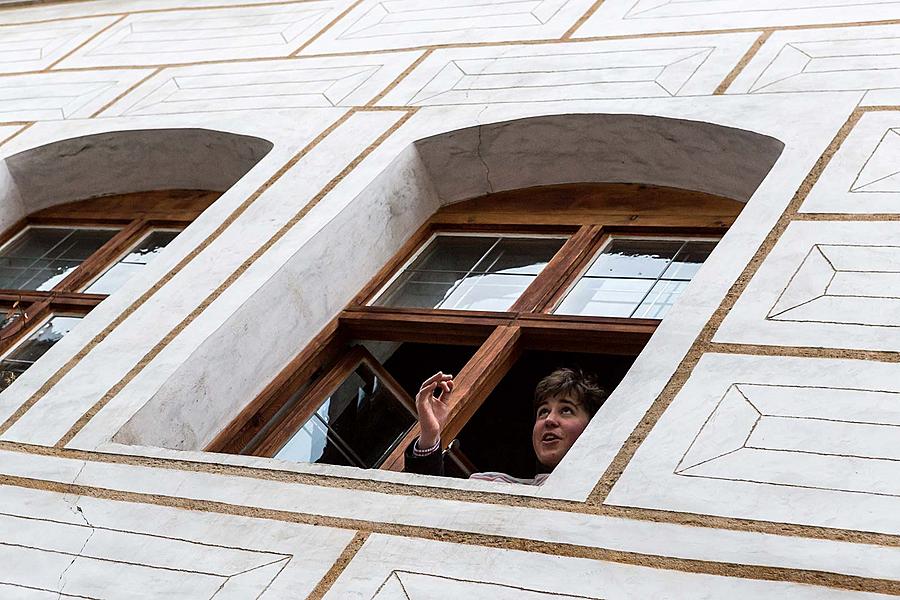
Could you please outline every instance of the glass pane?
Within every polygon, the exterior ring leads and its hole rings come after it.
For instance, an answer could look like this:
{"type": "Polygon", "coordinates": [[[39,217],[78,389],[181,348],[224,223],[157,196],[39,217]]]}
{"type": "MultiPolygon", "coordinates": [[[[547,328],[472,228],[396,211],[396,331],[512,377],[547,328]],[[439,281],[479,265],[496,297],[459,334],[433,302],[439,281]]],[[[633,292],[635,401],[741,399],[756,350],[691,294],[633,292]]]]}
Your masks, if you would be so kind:
{"type": "Polygon", "coordinates": [[[63,259],[73,261],[82,262],[92,254],[116,234],[117,230],[97,229],[74,229],[71,234],[49,254],[54,258],[63,259]]]}
{"type": "Polygon", "coordinates": [[[662,319],[683,291],[688,285],[689,281],[671,281],[661,280],[656,283],[651,291],[632,316],[638,318],[643,318],[662,319]]]}
{"type": "Polygon", "coordinates": [[[405,271],[373,304],[380,306],[501,311],[509,308],[564,243],[565,239],[438,236],[414,264],[405,271]]]}
{"type": "Polygon", "coordinates": [[[16,380],[32,363],[21,363],[17,361],[9,360],[0,360],[0,391],[4,390],[16,380]]]}
{"type": "Polygon", "coordinates": [[[142,240],[124,257],[85,289],[85,293],[110,294],[119,288],[132,276],[159,254],[180,232],[174,231],[155,231],[142,240]]]}
{"type": "Polygon", "coordinates": [[[486,237],[462,236],[446,236],[438,235],[406,270],[417,270],[467,272],[474,266],[497,241],[495,236],[486,237]]]}
{"type": "Polygon", "coordinates": [[[76,260],[60,260],[46,261],[39,261],[30,268],[32,275],[31,279],[24,283],[20,289],[35,289],[41,291],[47,291],[52,289],[66,278],[69,273],[79,266],[82,261],[76,260]]]}
{"type": "Polygon", "coordinates": [[[414,424],[416,419],[384,386],[380,379],[365,365],[361,365],[339,387],[319,410],[317,414],[360,461],[362,467],[369,468],[378,466],[383,458],[414,424]]]}
{"type": "Polygon", "coordinates": [[[497,311],[505,311],[514,303],[533,280],[535,276],[525,275],[515,275],[489,274],[470,277],[463,281],[439,307],[447,309],[497,311]]]}
{"type": "Polygon", "coordinates": [[[646,278],[655,279],[659,277],[684,243],[680,241],[660,240],[648,239],[644,240],[616,239],[609,244],[587,271],[586,276],[605,276],[646,278]]]}
{"type": "Polygon", "coordinates": [[[329,435],[328,430],[324,425],[314,414],[300,430],[295,433],[274,457],[279,459],[298,462],[316,462],[352,466],[354,463],[340,447],[329,435]]]}
{"type": "Polygon", "coordinates": [[[590,278],[585,276],[577,283],[555,312],[559,314],[594,316],[629,317],[634,310],[654,284],[654,280],[637,279],[590,278]]]}
{"type": "Polygon", "coordinates": [[[477,264],[474,270],[481,273],[527,274],[537,275],[562,246],[565,240],[541,238],[532,239],[524,238],[502,238],[498,244],[477,264]]]}
{"type": "Polygon", "coordinates": [[[121,263],[147,264],[179,235],[180,231],[154,231],[147,236],[132,249],[127,256],[121,259],[121,263]]]}
{"type": "Polygon", "coordinates": [[[708,241],[696,241],[694,242],[688,242],[685,246],[678,254],[663,274],[663,279],[677,279],[688,280],[692,279],[712,251],[716,247],[716,242],[708,241]]]}
{"type": "Polygon", "coordinates": [[[116,290],[135,274],[143,269],[144,265],[120,262],[114,265],[84,290],[85,293],[100,294],[110,294],[116,290]]]}
{"type": "Polygon", "coordinates": [[[75,316],[54,316],[12,350],[0,363],[0,390],[4,389],[32,364],[68,333],[83,318],[75,316]]]}
{"type": "Polygon", "coordinates": [[[466,272],[445,272],[422,271],[418,272],[408,272],[401,275],[375,303],[375,305],[420,308],[435,308],[443,302],[456,286],[466,276],[466,272]]]}
{"type": "Polygon", "coordinates": [[[38,227],[30,227],[0,251],[0,288],[46,290],[50,289],[64,279],[66,275],[116,234],[118,230],[110,229],[85,229],[38,227]]]}

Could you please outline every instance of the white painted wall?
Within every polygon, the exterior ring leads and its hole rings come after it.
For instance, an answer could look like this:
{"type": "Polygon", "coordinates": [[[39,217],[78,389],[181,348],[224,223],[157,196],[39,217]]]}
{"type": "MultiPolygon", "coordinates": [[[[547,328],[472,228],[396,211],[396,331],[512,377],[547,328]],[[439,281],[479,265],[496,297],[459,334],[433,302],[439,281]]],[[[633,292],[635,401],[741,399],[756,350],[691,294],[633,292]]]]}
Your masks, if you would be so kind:
{"type": "Polygon", "coordinates": [[[21,598],[400,598],[871,597],[900,590],[896,364],[900,255],[896,220],[900,209],[900,0],[699,0],[685,3],[648,0],[459,0],[447,5],[415,0],[93,0],[0,2],[0,229],[41,208],[99,194],[197,186],[226,192],[140,275],[119,289],[0,396],[1,597],[21,598]],[[652,182],[719,194],[747,202],[742,214],[579,442],[542,488],[535,488],[211,454],[200,451],[439,206],[486,193],[554,182],[652,182]],[[615,458],[641,423],[654,424],[629,461],[615,458]],[[624,469],[606,498],[591,496],[605,473],[624,469]],[[64,448],[57,444],[84,415],[92,416],[64,448]],[[742,294],[716,312],[736,281],[742,294]],[[711,318],[711,341],[693,344],[711,318]]]}

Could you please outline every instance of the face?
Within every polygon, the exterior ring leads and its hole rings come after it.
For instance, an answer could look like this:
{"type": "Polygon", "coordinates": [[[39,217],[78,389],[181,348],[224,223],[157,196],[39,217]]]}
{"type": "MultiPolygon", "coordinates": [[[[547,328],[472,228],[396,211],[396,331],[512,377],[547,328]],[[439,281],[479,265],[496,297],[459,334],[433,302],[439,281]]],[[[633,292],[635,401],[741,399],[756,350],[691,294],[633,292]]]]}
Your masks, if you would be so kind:
{"type": "Polygon", "coordinates": [[[538,406],[532,436],[533,447],[539,462],[543,465],[551,469],[556,467],[587,426],[591,416],[578,400],[561,394],[546,400],[538,406]]]}

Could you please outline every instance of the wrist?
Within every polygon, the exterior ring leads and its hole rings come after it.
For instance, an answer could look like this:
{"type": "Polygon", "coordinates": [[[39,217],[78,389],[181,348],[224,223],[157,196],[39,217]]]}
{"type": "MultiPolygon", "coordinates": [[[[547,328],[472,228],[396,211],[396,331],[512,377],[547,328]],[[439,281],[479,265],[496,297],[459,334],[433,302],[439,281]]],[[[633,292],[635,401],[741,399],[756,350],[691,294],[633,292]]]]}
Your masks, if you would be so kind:
{"type": "Polygon", "coordinates": [[[422,442],[421,438],[417,438],[414,442],[412,447],[413,455],[419,457],[428,456],[440,450],[440,440],[439,438],[432,444],[427,445],[422,442]]]}
{"type": "Polygon", "coordinates": [[[422,432],[418,438],[417,443],[420,449],[424,449],[431,448],[440,442],[440,438],[439,433],[422,432]]]}

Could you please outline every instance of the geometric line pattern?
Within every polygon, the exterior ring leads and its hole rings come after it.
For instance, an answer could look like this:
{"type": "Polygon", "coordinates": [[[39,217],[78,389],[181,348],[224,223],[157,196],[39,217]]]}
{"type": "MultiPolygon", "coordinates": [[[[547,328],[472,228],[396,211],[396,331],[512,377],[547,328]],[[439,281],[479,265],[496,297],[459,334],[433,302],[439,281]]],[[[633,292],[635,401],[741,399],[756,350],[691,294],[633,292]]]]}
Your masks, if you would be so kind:
{"type": "Polygon", "coordinates": [[[15,590],[9,597],[21,597],[30,591],[59,593],[66,597],[110,600],[148,596],[176,598],[211,598],[244,594],[244,597],[256,597],[270,585],[291,559],[290,555],[210,545],[197,542],[95,526],[89,523],[79,507],[77,511],[84,523],[75,523],[0,513],[0,558],[6,566],[3,572],[3,586],[15,590]],[[40,569],[19,569],[16,564],[42,565],[40,569]]]}
{"type": "MultiPolygon", "coordinates": [[[[723,2],[719,0],[638,0],[625,14],[624,19],[691,17],[712,17],[731,14],[744,14],[758,12],[771,12],[780,11],[787,12],[801,10],[821,10],[823,3],[819,0],[758,0],[754,2],[723,2]]],[[[828,7],[848,9],[873,5],[894,4],[900,6],[900,1],[870,0],[829,0],[828,7]]]]}
{"type": "Polygon", "coordinates": [[[319,59],[297,59],[218,65],[203,65],[171,68],[152,78],[106,111],[104,116],[198,113],[214,111],[346,106],[366,104],[420,53],[398,53],[391,55],[319,59]]]}
{"type": "Polygon", "coordinates": [[[569,0],[522,0],[510,2],[486,2],[478,0],[454,2],[452,6],[434,6],[412,0],[391,0],[376,3],[339,35],[337,39],[358,39],[387,36],[399,33],[408,33],[411,26],[418,33],[432,33],[461,31],[474,28],[483,28],[493,19],[501,19],[504,27],[517,27],[538,26],[547,24],[569,0]]]}
{"type": "Polygon", "coordinates": [[[675,468],[676,475],[739,481],[900,497],[900,393],[875,390],[823,387],[736,383],[730,385],[675,468]]]}
{"type": "Polygon", "coordinates": [[[492,59],[464,59],[451,61],[422,89],[410,100],[413,105],[459,104],[490,102],[509,102],[570,99],[649,97],[674,96],[711,55],[715,48],[696,47],[658,52],[561,53],[556,54],[508,56],[492,59]],[[586,58],[594,59],[594,66],[585,65],[586,58]],[[546,68],[553,64],[552,72],[546,68]]]}
{"type": "Polygon", "coordinates": [[[671,97],[676,95],[711,94],[754,40],[752,36],[739,34],[730,36],[704,36],[675,40],[650,40],[638,45],[630,41],[607,41],[582,43],[437,50],[381,102],[385,105],[449,105],[627,98],[671,97]]]}
{"type": "Polygon", "coordinates": [[[547,38],[555,38],[563,34],[593,4],[593,0],[454,0],[450,3],[424,2],[417,0],[365,0],[332,30],[306,48],[303,52],[315,54],[332,52],[369,51],[392,48],[409,48],[427,45],[547,38]]]}
{"type": "Polygon", "coordinates": [[[865,91],[871,94],[893,96],[900,87],[900,26],[889,26],[797,32],[778,32],[772,37],[729,90],[730,93],[766,93],[832,91],[865,91]]]}
{"type": "Polygon", "coordinates": [[[765,319],[776,321],[810,322],[890,327],[900,327],[900,246],[833,245],[816,244],[809,251],[768,313],[765,319]]]}
{"type": "Polygon", "coordinates": [[[109,70],[94,72],[73,72],[26,74],[0,78],[0,121],[27,121],[58,120],[89,117],[106,103],[146,75],[149,71],[136,69],[123,70],[109,70]]]}
{"type": "Polygon", "coordinates": [[[139,14],[130,16],[60,64],[65,67],[171,64],[200,61],[287,56],[315,32],[315,26],[320,23],[333,7],[334,2],[306,2],[293,5],[229,8],[199,11],[185,11],[169,14],[139,14]]]}
{"type": "Polygon", "coordinates": [[[398,570],[393,570],[377,590],[370,600],[455,600],[463,598],[470,600],[602,600],[597,597],[578,596],[542,591],[520,587],[481,581],[472,581],[437,575],[398,570]]]}
{"type": "Polygon", "coordinates": [[[850,193],[900,193],[900,128],[891,128],[886,131],[856,177],[850,188],[850,193]]]}
{"type": "Polygon", "coordinates": [[[109,18],[94,18],[63,22],[7,26],[0,28],[0,73],[12,73],[44,69],[67,52],[81,44],[97,31],[115,19],[109,18]]]}

